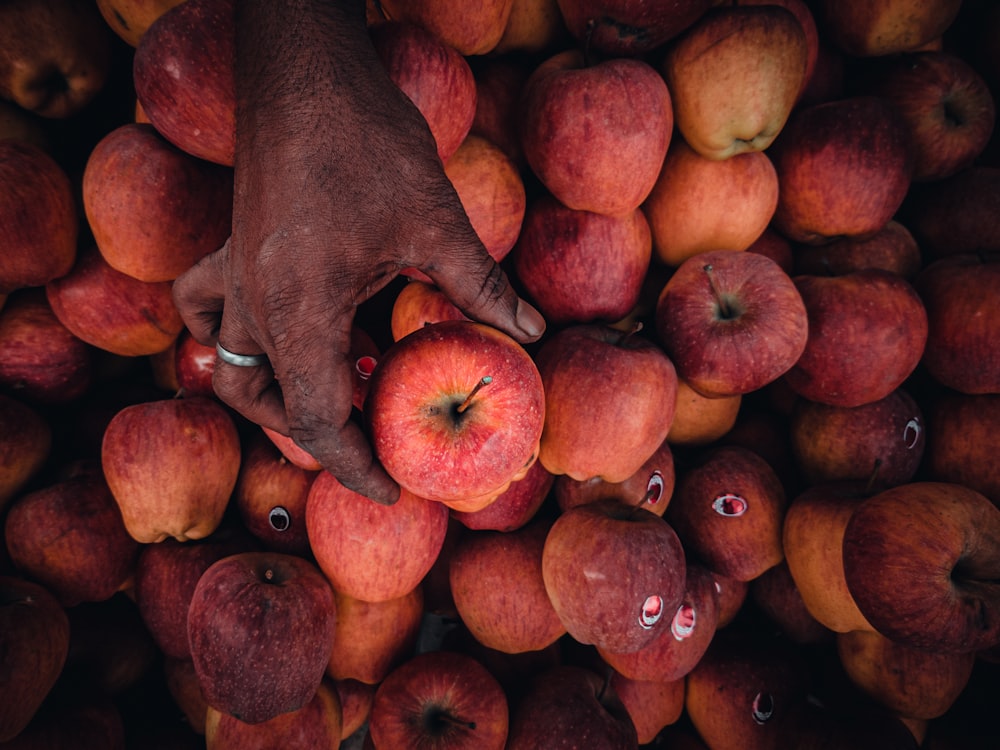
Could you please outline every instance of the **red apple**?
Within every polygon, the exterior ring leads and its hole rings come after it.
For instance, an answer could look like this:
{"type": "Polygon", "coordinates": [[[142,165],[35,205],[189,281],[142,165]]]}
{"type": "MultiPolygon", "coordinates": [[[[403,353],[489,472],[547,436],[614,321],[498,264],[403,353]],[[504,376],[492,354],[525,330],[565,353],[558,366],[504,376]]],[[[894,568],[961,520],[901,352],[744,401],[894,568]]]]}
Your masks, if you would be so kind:
{"type": "Polygon", "coordinates": [[[749,583],[749,598],[768,622],[773,624],[794,643],[806,646],[822,647],[830,644],[834,638],[834,633],[814,617],[807,607],[785,560],[765,572],[749,583]]]}
{"type": "Polygon", "coordinates": [[[674,0],[668,8],[630,0],[556,0],[568,30],[578,42],[586,43],[593,50],[604,55],[632,57],[651,52],[677,36],[701,17],[713,5],[712,0],[674,0]]]}
{"type": "Polygon", "coordinates": [[[843,535],[843,561],[846,584],[861,611],[879,633],[902,645],[939,652],[966,653],[992,647],[1000,642],[1000,619],[996,614],[1000,601],[1000,592],[996,584],[1000,568],[1000,509],[982,494],[959,484],[919,480],[885,490],[865,500],[852,514],[843,535]]]}
{"type": "Polygon", "coordinates": [[[180,396],[195,396],[216,397],[212,381],[217,354],[213,346],[203,345],[196,340],[186,327],[179,334],[172,351],[173,369],[180,396]]]}
{"type": "Polygon", "coordinates": [[[934,0],[927,2],[912,0],[820,0],[815,4],[819,24],[840,49],[851,56],[860,57],[881,56],[916,50],[940,36],[952,24],[959,12],[962,0],[934,0]]]}
{"type": "MultiPolygon", "coordinates": [[[[525,164],[519,136],[519,103],[524,84],[533,68],[530,63],[517,57],[504,55],[474,59],[473,71],[476,84],[476,110],[470,133],[483,136],[501,148],[520,170],[525,164]]],[[[526,4],[521,0],[516,0],[516,4],[526,4]]],[[[546,3],[534,3],[537,7],[546,3]]],[[[545,0],[551,4],[556,0],[545,0]]],[[[530,5],[535,0],[527,0],[530,5]]]]}
{"type": "Polygon", "coordinates": [[[448,320],[470,320],[453,302],[447,295],[431,282],[421,280],[413,276],[399,291],[393,302],[390,323],[392,338],[396,341],[430,323],[436,323],[448,320]]]}
{"type": "Polygon", "coordinates": [[[476,511],[468,512],[452,510],[451,517],[470,530],[487,530],[510,532],[522,527],[535,517],[548,497],[556,478],[537,460],[532,463],[523,478],[511,482],[508,488],[486,507],[476,511]]]}
{"type": "Polygon", "coordinates": [[[805,0],[736,0],[736,5],[778,5],[792,12],[804,31],[807,47],[806,71],[799,95],[798,104],[802,101],[806,89],[812,80],[818,64],[821,44],[817,24],[812,5],[805,0]]]}
{"type": "Polygon", "coordinates": [[[674,365],[659,346],[636,330],[622,331],[601,324],[578,324],[560,330],[545,340],[535,356],[544,387],[546,417],[538,458],[553,475],[566,474],[577,481],[599,477],[608,482],[621,482],[634,475],[663,443],[671,425],[676,403],[677,376],[674,365]]]}
{"type": "Polygon", "coordinates": [[[422,28],[459,52],[462,56],[483,55],[492,51],[502,38],[512,11],[513,0],[490,0],[473,4],[455,3],[444,0],[426,0],[420,3],[413,3],[402,0],[380,0],[378,4],[387,18],[410,23],[422,28]]]}
{"type": "Polygon", "coordinates": [[[0,512],[36,477],[50,456],[53,442],[53,431],[48,418],[32,406],[8,395],[0,394],[0,512]]]}
{"type": "Polygon", "coordinates": [[[673,528],[661,517],[641,507],[632,507],[615,500],[602,500],[571,508],[557,518],[547,536],[542,555],[542,571],[545,588],[556,612],[569,634],[576,640],[611,653],[626,653],[638,650],[655,639],[660,631],[669,629],[672,615],[681,604],[685,589],[685,551],[673,528]]]}
{"type": "Polygon", "coordinates": [[[342,742],[348,740],[360,730],[367,727],[367,721],[374,698],[374,693],[377,686],[364,683],[357,680],[348,679],[346,680],[336,680],[332,682],[338,694],[342,711],[342,742]]]}
{"type": "Polygon", "coordinates": [[[112,268],[145,282],[171,281],[195,264],[198,260],[222,246],[230,234],[232,222],[233,174],[231,169],[196,158],[173,145],[148,124],[126,123],[106,134],[89,153],[82,180],[82,198],[88,223],[101,254],[112,268]]]}
{"type": "Polygon", "coordinates": [[[163,137],[191,155],[220,165],[233,165],[235,141],[235,85],[233,60],[235,53],[235,16],[233,0],[194,0],[181,3],[162,13],[148,28],[137,45],[133,59],[133,79],[137,97],[147,118],[163,137]]]}
{"type": "Polygon", "coordinates": [[[708,445],[723,437],[733,428],[739,415],[743,398],[742,394],[712,397],[705,396],[690,386],[685,379],[679,377],[677,398],[674,419],[667,437],[667,442],[672,445],[694,447],[708,445]]]}
{"type": "Polygon", "coordinates": [[[994,459],[993,440],[992,435],[996,419],[1000,418],[1000,394],[988,394],[970,395],[946,391],[937,395],[928,406],[928,428],[924,468],[929,479],[962,484],[983,494],[1000,506],[1000,466],[994,459]]]}
{"type": "Polygon", "coordinates": [[[651,260],[652,242],[649,224],[644,213],[637,209],[614,215],[571,209],[549,194],[541,194],[528,207],[522,229],[512,252],[513,268],[524,289],[551,325],[598,322],[615,323],[630,313],[639,301],[643,283],[651,260]]]}
{"type": "Polygon", "coordinates": [[[921,249],[909,228],[895,220],[890,220],[883,228],[870,235],[837,238],[820,245],[796,244],[792,251],[793,271],[795,275],[811,274],[816,275],[837,275],[868,268],[876,268],[897,273],[912,282],[924,265],[921,249]]]}
{"type": "Polygon", "coordinates": [[[492,327],[469,321],[445,321],[425,326],[394,343],[383,355],[371,378],[364,411],[376,457],[403,488],[423,498],[439,501],[456,510],[474,511],[487,506],[513,482],[524,475],[537,453],[545,415],[545,400],[541,378],[532,357],[511,337],[492,327]]]}
{"type": "Polygon", "coordinates": [[[201,686],[209,706],[245,722],[257,724],[303,707],[312,699],[320,687],[331,650],[336,620],[333,592],[319,569],[306,559],[297,556],[266,552],[247,552],[226,557],[212,564],[201,576],[194,591],[188,613],[188,631],[191,653],[201,686]]]}
{"type": "Polygon", "coordinates": [[[656,740],[662,729],[677,722],[683,714],[685,685],[683,678],[672,682],[658,682],[634,680],[614,671],[611,676],[609,683],[628,713],[635,727],[640,745],[645,745],[656,740]]]}
{"type": "Polygon", "coordinates": [[[788,274],[792,276],[794,269],[794,259],[792,242],[780,234],[769,224],[756,240],[745,249],[750,252],[755,252],[766,256],[775,262],[788,274]]]}
{"type": "Polygon", "coordinates": [[[208,705],[205,700],[191,658],[181,659],[165,656],[163,660],[163,671],[167,689],[174,703],[181,712],[187,725],[198,735],[204,736],[208,705]]]}
{"type": "Polygon", "coordinates": [[[441,550],[448,526],[448,509],[443,504],[425,499],[403,489],[397,502],[390,506],[379,504],[343,486],[329,472],[321,472],[312,483],[306,504],[306,527],[311,549],[319,566],[337,591],[365,601],[378,602],[403,596],[416,587],[427,573],[441,550]]]}
{"type": "Polygon", "coordinates": [[[758,390],[789,371],[805,349],[808,335],[807,310],[793,280],[772,260],[756,253],[721,250],[699,254],[682,263],[663,288],[658,299],[655,313],[657,332],[664,349],[676,366],[678,374],[695,390],[708,397],[732,396],[758,390]]]}
{"type": "Polygon", "coordinates": [[[557,0],[513,0],[510,14],[502,36],[493,51],[494,56],[542,55],[560,47],[568,40],[568,34],[557,0]]]}
{"type": "Polygon", "coordinates": [[[798,396],[833,406],[855,407],[882,399],[901,386],[917,367],[928,339],[928,312],[913,286],[898,274],[877,269],[866,269],[838,276],[801,275],[793,279],[808,312],[808,337],[804,352],[784,376],[785,381],[798,396]]]}
{"type": "Polygon", "coordinates": [[[414,656],[390,672],[377,688],[369,719],[369,730],[375,747],[400,748],[434,747],[451,750],[504,750],[508,734],[509,717],[507,699],[498,681],[483,665],[471,656],[451,651],[428,651],[414,656]]]}
{"type": "Polygon", "coordinates": [[[653,187],[670,143],[674,121],[670,93],[660,74],[648,63],[634,59],[615,58],[587,64],[581,49],[560,51],[535,67],[524,86],[521,107],[521,144],[528,164],[547,190],[569,208],[607,214],[625,214],[639,207],[653,187]]]}
{"type": "Polygon", "coordinates": [[[40,146],[17,139],[0,139],[0,183],[3,187],[4,196],[0,206],[0,242],[4,249],[4,260],[0,270],[0,293],[8,293],[16,289],[43,285],[69,272],[76,256],[79,223],[73,187],[63,167],[40,146]]]}
{"type": "Polygon", "coordinates": [[[203,538],[211,534],[220,524],[237,480],[241,457],[239,437],[232,416],[219,402],[202,397],[157,400],[126,406],[110,420],[103,437],[101,455],[103,470],[109,486],[121,509],[126,528],[133,537],[142,543],[159,542],[171,537],[181,541],[203,538]]]}

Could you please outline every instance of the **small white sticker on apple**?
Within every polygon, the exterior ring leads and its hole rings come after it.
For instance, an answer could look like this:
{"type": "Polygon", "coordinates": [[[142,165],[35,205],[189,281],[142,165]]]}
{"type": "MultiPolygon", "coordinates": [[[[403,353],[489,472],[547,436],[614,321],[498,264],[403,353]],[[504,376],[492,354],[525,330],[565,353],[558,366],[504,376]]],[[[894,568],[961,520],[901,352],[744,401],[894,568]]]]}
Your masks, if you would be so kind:
{"type": "Polygon", "coordinates": [[[772,717],[774,710],[774,702],[771,694],[764,692],[758,692],[754,698],[751,708],[754,722],[761,725],[765,723],[772,717]]]}
{"type": "Polygon", "coordinates": [[[694,607],[686,603],[682,603],[675,614],[671,624],[671,631],[675,639],[679,641],[684,640],[692,635],[696,622],[696,612],[694,607]]]}
{"type": "Polygon", "coordinates": [[[922,432],[922,428],[919,419],[915,417],[908,421],[904,428],[903,435],[903,439],[904,443],[908,449],[913,449],[916,445],[922,432]]]}
{"type": "Polygon", "coordinates": [[[661,619],[663,612],[663,601],[661,597],[657,595],[650,595],[645,600],[642,606],[639,618],[639,624],[644,629],[650,629],[661,619]]]}
{"type": "Polygon", "coordinates": [[[744,514],[748,508],[748,503],[746,499],[738,495],[726,493],[716,497],[712,505],[714,511],[721,515],[728,517],[738,517],[744,514]]]}
{"type": "Polygon", "coordinates": [[[662,498],[664,490],[664,481],[662,473],[658,470],[653,472],[648,481],[645,496],[647,505],[656,506],[662,498]]]}
{"type": "Polygon", "coordinates": [[[279,532],[285,532],[291,525],[291,520],[289,512],[283,506],[276,506],[269,511],[268,517],[268,521],[272,529],[279,532]]]}

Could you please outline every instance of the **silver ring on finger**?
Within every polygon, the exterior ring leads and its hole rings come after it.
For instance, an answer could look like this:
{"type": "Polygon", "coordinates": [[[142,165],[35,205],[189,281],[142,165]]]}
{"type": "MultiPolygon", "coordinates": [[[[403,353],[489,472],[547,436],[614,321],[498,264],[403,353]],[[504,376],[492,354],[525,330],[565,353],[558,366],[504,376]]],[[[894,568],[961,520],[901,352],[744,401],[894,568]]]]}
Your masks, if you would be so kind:
{"type": "Polygon", "coordinates": [[[217,356],[224,362],[231,365],[241,367],[257,367],[268,363],[268,358],[264,354],[254,355],[248,355],[238,354],[230,351],[217,342],[216,347],[217,356]]]}

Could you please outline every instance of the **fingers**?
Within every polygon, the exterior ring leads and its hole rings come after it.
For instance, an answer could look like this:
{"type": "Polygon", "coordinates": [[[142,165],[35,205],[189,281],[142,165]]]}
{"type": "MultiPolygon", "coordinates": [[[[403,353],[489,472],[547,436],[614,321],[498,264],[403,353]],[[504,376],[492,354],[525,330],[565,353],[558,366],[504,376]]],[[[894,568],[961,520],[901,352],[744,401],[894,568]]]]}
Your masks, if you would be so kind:
{"type": "Polygon", "coordinates": [[[229,242],[223,248],[205,257],[174,281],[172,291],[174,302],[186,326],[197,341],[203,345],[210,346],[215,344],[221,323],[224,304],[224,268],[228,256],[229,242]]]}

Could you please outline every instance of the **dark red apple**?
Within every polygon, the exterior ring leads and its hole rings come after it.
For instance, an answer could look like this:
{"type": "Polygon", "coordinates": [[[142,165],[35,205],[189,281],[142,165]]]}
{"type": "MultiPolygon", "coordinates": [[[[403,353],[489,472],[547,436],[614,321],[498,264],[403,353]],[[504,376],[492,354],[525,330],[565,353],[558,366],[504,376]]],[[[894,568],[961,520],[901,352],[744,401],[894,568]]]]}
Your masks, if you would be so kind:
{"type": "Polygon", "coordinates": [[[996,420],[1000,418],[1000,394],[967,395],[946,391],[937,395],[929,404],[925,470],[928,478],[939,481],[953,482],[967,486],[985,495],[1000,506],[1000,466],[994,459],[992,434],[996,420]]]}
{"type": "Polygon", "coordinates": [[[525,525],[535,517],[547,499],[556,479],[537,459],[521,479],[511,482],[507,490],[502,493],[491,503],[481,510],[469,512],[451,510],[451,517],[470,530],[491,530],[505,532],[513,531],[525,525]]]}
{"type": "Polygon", "coordinates": [[[9,502],[36,477],[50,456],[53,440],[53,432],[49,420],[35,408],[20,400],[0,393],[0,513],[4,510],[9,502]]]}
{"type": "Polygon", "coordinates": [[[712,5],[711,0],[674,0],[668,9],[630,0],[556,0],[569,32],[580,42],[605,55],[620,56],[640,56],[652,51],[680,34],[698,20],[712,5]]]}

